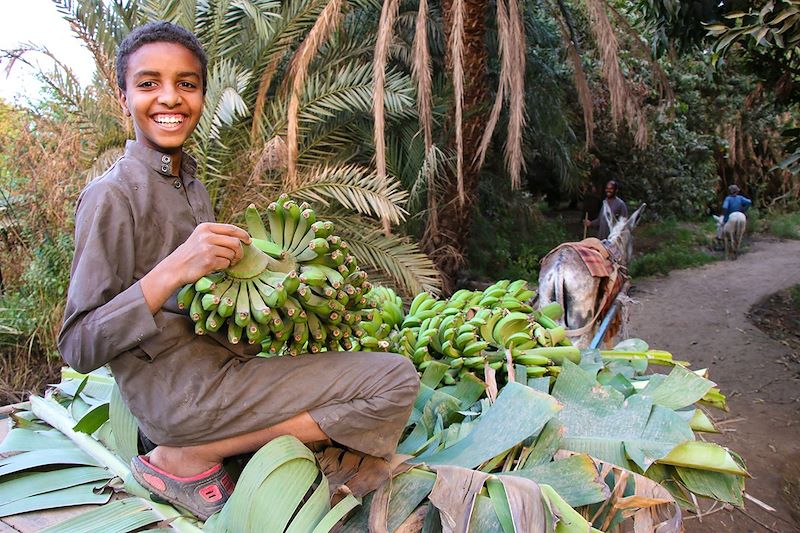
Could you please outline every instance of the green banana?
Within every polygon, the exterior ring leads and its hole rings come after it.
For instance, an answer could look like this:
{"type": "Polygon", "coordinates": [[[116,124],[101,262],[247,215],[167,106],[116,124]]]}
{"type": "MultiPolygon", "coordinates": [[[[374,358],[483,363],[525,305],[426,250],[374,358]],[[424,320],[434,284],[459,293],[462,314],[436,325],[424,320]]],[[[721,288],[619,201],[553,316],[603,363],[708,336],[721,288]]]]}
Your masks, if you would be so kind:
{"type": "Polygon", "coordinates": [[[193,284],[185,284],[178,293],[176,299],[178,307],[181,310],[187,309],[190,307],[196,291],[193,284]]]}
{"type": "Polygon", "coordinates": [[[284,218],[283,209],[279,203],[273,201],[267,208],[267,215],[270,228],[270,232],[271,240],[283,249],[284,242],[283,238],[284,232],[284,218]]]}
{"type": "Polygon", "coordinates": [[[251,202],[245,210],[245,221],[248,232],[253,239],[269,240],[269,238],[261,217],[255,205],[251,202]]]}

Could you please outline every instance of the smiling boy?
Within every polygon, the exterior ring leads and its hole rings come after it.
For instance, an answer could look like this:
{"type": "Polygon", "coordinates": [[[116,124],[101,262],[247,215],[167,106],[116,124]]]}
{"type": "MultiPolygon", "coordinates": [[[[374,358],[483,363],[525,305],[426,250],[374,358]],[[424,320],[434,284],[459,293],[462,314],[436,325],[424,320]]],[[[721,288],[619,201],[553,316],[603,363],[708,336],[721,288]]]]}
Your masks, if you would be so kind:
{"type": "Polygon", "coordinates": [[[180,287],[237,262],[251,237],[237,226],[215,223],[208,192],[195,176],[196,163],[182,148],[201,118],[207,78],[207,58],[195,36],[176,25],[156,21],[133,30],[120,45],[117,57],[119,100],[124,112],[132,118],[137,140],[127,142],[124,155],[80,194],[76,213],[75,252],[59,348],[67,364],[84,373],[109,364],[126,404],[137,418],[141,432],[157,445],[148,456],[136,456],[132,462],[133,477],[148,490],[204,519],[220,509],[231,494],[234,484],[220,464],[225,457],[255,451],[276,436],[290,434],[307,443],[330,439],[352,449],[385,460],[392,456],[420,385],[412,363],[401,356],[382,353],[341,353],[264,359],[252,357],[260,346],[231,346],[222,334],[195,335],[191,319],[177,307],[176,294],[180,287]]]}

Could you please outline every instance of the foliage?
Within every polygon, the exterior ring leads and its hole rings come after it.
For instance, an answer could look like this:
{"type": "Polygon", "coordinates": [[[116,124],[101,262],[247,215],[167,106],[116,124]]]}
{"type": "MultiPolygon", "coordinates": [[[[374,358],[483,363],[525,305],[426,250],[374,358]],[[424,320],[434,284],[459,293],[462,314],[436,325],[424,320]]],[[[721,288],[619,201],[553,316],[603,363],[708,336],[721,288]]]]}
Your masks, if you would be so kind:
{"type": "Polygon", "coordinates": [[[800,311],[800,284],[796,284],[789,289],[790,295],[791,300],[793,305],[800,311]]]}
{"type": "Polygon", "coordinates": [[[704,228],[686,224],[682,224],[673,219],[660,221],[641,225],[636,232],[635,250],[645,250],[636,254],[631,263],[629,270],[630,275],[635,278],[667,273],[672,270],[702,265],[718,259],[707,251],[712,241],[708,234],[713,235],[713,228],[704,228]]]}
{"type": "Polygon", "coordinates": [[[528,194],[512,193],[507,185],[499,183],[497,189],[489,189],[489,185],[482,187],[480,201],[474,214],[467,258],[471,275],[486,278],[524,279],[534,281],[538,279],[540,259],[558,244],[569,239],[563,221],[559,218],[545,217],[536,204],[535,199],[528,194]]]}
{"type": "Polygon", "coordinates": [[[781,213],[771,214],[767,217],[766,222],[767,231],[772,234],[781,238],[800,239],[800,213],[796,212],[781,213]]]}

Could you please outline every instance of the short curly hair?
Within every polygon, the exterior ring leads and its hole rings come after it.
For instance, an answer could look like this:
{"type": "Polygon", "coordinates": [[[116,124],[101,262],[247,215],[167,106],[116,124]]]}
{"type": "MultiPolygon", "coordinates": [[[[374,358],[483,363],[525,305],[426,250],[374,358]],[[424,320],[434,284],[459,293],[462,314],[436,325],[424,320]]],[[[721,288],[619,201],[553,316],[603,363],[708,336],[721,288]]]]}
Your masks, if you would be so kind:
{"type": "Polygon", "coordinates": [[[208,58],[200,42],[192,32],[178,25],[164,21],[148,22],[136,28],[127,35],[119,45],[116,58],[116,73],[118,86],[123,91],[127,90],[125,78],[127,72],[129,57],[141,47],[146,44],[162,42],[173,43],[183,46],[195,55],[200,62],[202,73],[202,90],[205,95],[207,88],[207,72],[208,58]]]}

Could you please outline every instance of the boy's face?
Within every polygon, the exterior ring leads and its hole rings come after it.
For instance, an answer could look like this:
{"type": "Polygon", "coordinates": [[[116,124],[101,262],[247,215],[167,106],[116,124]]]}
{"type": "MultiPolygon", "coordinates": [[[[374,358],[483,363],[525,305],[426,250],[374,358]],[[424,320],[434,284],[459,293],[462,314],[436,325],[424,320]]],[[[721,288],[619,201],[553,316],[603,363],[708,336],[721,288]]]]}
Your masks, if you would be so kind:
{"type": "Polygon", "coordinates": [[[127,89],[119,92],[119,99],[125,113],[132,117],[137,141],[158,151],[169,153],[177,153],[196,126],[202,113],[204,97],[202,88],[201,65],[197,57],[186,48],[176,43],[158,42],[143,45],[129,57],[125,78],[127,89]]]}

